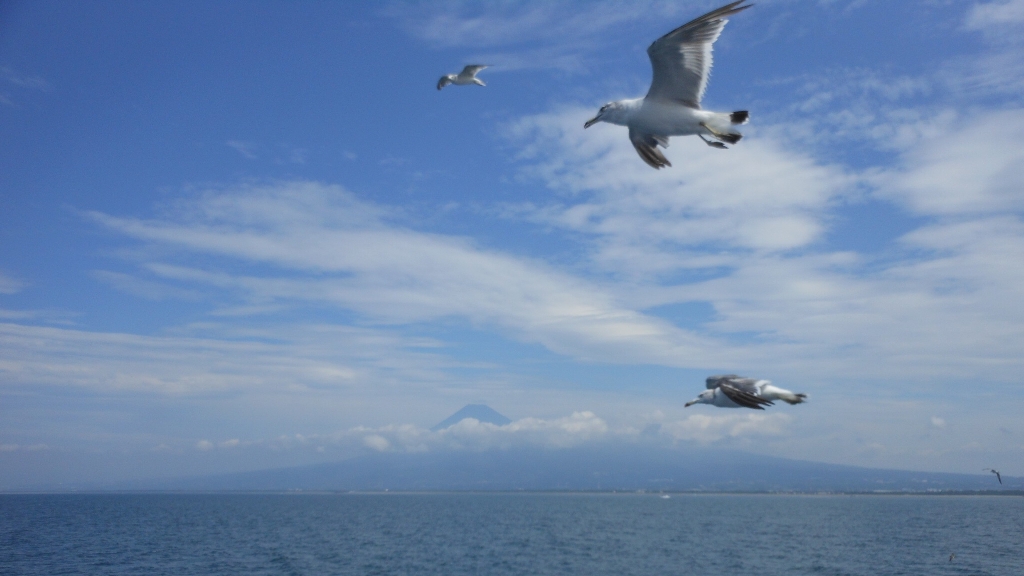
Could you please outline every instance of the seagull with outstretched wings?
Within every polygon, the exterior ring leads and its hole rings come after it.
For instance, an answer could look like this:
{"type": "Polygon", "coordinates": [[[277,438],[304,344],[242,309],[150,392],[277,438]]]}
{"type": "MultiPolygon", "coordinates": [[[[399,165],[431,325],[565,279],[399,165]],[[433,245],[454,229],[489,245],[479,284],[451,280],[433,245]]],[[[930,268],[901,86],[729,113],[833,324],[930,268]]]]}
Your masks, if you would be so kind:
{"type": "Polygon", "coordinates": [[[475,76],[482,70],[489,67],[488,65],[471,64],[466,66],[459,74],[448,74],[440,78],[437,84],[438,91],[451,84],[460,85],[464,85],[475,84],[481,86],[486,86],[486,84],[475,76]]]}
{"type": "Polygon", "coordinates": [[[712,47],[730,17],[752,6],[742,4],[747,0],[738,0],[707,13],[675,29],[653,42],[647,50],[653,69],[652,83],[645,97],[611,102],[601,107],[597,115],[584,124],[584,128],[603,122],[629,127],[629,138],[640,157],[655,170],[672,165],[657,147],[668,148],[670,136],[697,135],[711,147],[725,149],[727,144],[736,144],[743,136],[735,127],[747,122],[750,114],[746,111],[724,113],[702,110],[700,104],[706,89],[712,65],[712,47]]]}
{"type": "Polygon", "coordinates": [[[761,379],[747,378],[733,374],[711,376],[706,379],[706,389],[698,397],[684,405],[685,408],[695,404],[710,404],[718,407],[735,408],[743,407],[752,409],[763,410],[765,406],[772,406],[775,400],[781,400],[790,404],[797,404],[802,403],[808,398],[806,394],[792,392],[775,386],[768,380],[761,379]]]}

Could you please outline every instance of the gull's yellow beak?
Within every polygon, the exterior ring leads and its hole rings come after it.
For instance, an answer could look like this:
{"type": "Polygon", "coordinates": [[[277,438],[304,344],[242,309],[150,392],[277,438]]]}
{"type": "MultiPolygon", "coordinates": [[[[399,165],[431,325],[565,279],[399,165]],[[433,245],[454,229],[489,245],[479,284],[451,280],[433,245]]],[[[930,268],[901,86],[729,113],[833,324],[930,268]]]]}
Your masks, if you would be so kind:
{"type": "Polygon", "coordinates": [[[584,129],[588,128],[599,121],[601,116],[597,116],[587,121],[584,125],[584,129]]]}

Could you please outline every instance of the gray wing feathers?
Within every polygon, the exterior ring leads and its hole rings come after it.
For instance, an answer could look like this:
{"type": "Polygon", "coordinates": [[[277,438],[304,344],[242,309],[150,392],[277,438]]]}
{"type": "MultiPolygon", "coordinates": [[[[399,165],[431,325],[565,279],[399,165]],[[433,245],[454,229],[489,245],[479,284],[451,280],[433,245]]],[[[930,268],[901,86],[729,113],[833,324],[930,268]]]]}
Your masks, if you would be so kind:
{"type": "Polygon", "coordinates": [[[649,165],[657,169],[671,166],[671,164],[657,147],[659,143],[666,148],[668,144],[668,138],[664,136],[645,134],[640,133],[631,128],[629,131],[629,138],[640,157],[649,165]]]}
{"type": "Polygon", "coordinates": [[[760,380],[752,378],[735,377],[728,380],[728,384],[752,394],[759,394],[760,392],[756,384],[760,380]]]}
{"type": "Polygon", "coordinates": [[[647,97],[680,102],[687,106],[698,109],[705,90],[712,63],[712,46],[727,22],[727,17],[753,6],[738,6],[747,0],[738,0],[697,18],[666,34],[650,45],[648,53],[653,69],[653,79],[647,97]]]}
{"type": "MultiPolygon", "coordinates": [[[[756,394],[756,387],[750,386],[749,388],[743,384],[738,384],[734,381],[722,383],[719,387],[730,399],[741,406],[761,410],[763,410],[765,405],[773,405],[772,401],[762,398],[756,394]]],[[[751,380],[749,379],[740,379],[743,380],[751,380]]]]}
{"type": "MultiPolygon", "coordinates": [[[[745,378],[735,374],[727,374],[721,375],[711,376],[706,379],[706,385],[707,389],[713,389],[719,387],[723,383],[728,383],[730,380],[743,379],[745,378]]],[[[750,378],[745,380],[751,380],[750,378]]]]}
{"type": "Polygon", "coordinates": [[[771,406],[773,402],[760,396],[757,385],[758,379],[741,377],[735,374],[728,374],[708,377],[705,383],[708,389],[719,388],[723,393],[737,404],[744,407],[763,410],[763,406],[771,406]]]}
{"type": "Polygon", "coordinates": [[[466,65],[460,74],[460,75],[472,77],[476,75],[480,71],[488,67],[488,65],[466,65]]]}

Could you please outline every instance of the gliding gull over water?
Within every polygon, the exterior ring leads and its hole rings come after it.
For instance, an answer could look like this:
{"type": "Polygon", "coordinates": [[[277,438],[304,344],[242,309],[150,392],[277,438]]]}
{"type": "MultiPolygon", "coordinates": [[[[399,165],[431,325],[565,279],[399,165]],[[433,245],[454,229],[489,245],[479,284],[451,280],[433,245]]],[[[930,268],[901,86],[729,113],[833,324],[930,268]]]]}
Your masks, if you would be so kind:
{"type": "Polygon", "coordinates": [[[612,102],[602,106],[596,116],[584,124],[584,129],[600,121],[628,127],[630,140],[642,159],[656,170],[671,165],[657,146],[668,148],[670,136],[697,135],[711,147],[726,149],[725,143],[735,144],[743,137],[733,126],[746,123],[749,116],[747,111],[721,113],[701,110],[700,103],[705,91],[712,64],[712,46],[726,24],[728,17],[752,6],[739,6],[747,0],[738,0],[708,13],[666,34],[651,44],[647,51],[653,68],[652,82],[646,97],[612,102]]]}
{"type": "Polygon", "coordinates": [[[807,394],[797,393],[773,386],[769,380],[747,378],[732,374],[711,376],[706,379],[707,389],[691,401],[686,403],[683,407],[688,407],[694,404],[710,404],[718,407],[735,408],[745,407],[760,410],[764,410],[763,406],[769,406],[774,404],[773,400],[781,400],[791,404],[803,403],[807,397],[807,394]]]}
{"type": "Polygon", "coordinates": [[[989,471],[995,474],[1000,485],[1001,484],[1002,484],[1000,472],[994,469],[986,468],[985,471],[989,471]]]}
{"type": "Polygon", "coordinates": [[[476,74],[489,66],[487,65],[472,64],[467,66],[458,74],[448,74],[440,78],[437,85],[438,91],[451,84],[460,85],[476,84],[480,86],[487,86],[484,82],[476,78],[476,74]]]}

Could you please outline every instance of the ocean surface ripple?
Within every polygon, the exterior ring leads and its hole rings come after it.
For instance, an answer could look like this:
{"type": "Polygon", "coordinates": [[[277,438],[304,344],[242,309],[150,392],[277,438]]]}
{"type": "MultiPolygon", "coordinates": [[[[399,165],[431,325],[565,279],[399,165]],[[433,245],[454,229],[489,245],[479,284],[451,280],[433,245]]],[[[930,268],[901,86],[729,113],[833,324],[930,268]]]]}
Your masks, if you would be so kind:
{"type": "Polygon", "coordinates": [[[650,494],[388,494],[188,494],[0,495],[0,573],[7,575],[378,575],[738,575],[967,575],[1020,576],[1024,571],[1024,497],[925,496],[673,495],[669,499],[650,494]]]}

